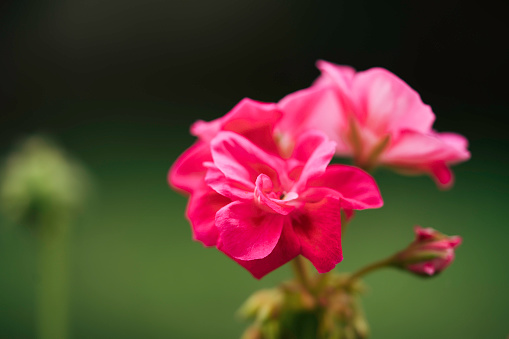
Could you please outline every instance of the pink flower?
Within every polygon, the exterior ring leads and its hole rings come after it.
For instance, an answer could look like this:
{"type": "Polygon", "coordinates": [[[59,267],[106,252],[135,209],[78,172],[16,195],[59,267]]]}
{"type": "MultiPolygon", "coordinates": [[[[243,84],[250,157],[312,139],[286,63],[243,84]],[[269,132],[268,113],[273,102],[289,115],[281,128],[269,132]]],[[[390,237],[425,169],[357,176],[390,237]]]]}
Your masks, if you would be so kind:
{"type": "Polygon", "coordinates": [[[382,68],[374,68],[358,73],[350,67],[337,65],[324,61],[318,61],[317,66],[322,72],[313,87],[333,87],[336,92],[337,101],[340,107],[337,113],[341,116],[340,123],[335,122],[338,118],[334,118],[334,128],[342,140],[338,145],[336,152],[339,155],[353,156],[359,166],[369,169],[379,165],[386,165],[405,173],[428,173],[433,177],[439,186],[446,188],[453,184],[453,176],[449,166],[470,159],[467,140],[463,136],[452,133],[438,133],[431,129],[435,117],[430,107],[422,102],[419,94],[394,74],[382,68]]]}
{"type": "Polygon", "coordinates": [[[418,275],[431,276],[438,274],[450,265],[454,259],[454,249],[459,246],[462,240],[460,236],[455,236],[449,237],[431,228],[423,228],[415,226],[416,239],[409,246],[409,247],[396,255],[397,265],[418,275]]]}
{"type": "MultiPolygon", "coordinates": [[[[280,104],[262,103],[247,98],[238,103],[228,114],[211,122],[197,121],[191,128],[191,133],[200,139],[177,159],[169,171],[168,180],[171,186],[190,195],[186,214],[191,223],[194,239],[201,242],[206,246],[217,246],[218,233],[214,218],[218,206],[222,206],[230,200],[210,189],[204,180],[207,170],[203,163],[212,161],[210,142],[220,131],[231,131],[243,136],[262,149],[272,154],[284,154],[288,158],[293,151],[297,137],[311,127],[319,127],[321,120],[316,118],[314,114],[319,115],[323,110],[319,107],[326,107],[327,103],[335,100],[333,91],[329,89],[301,90],[305,95],[298,93],[292,94],[282,100],[280,104]],[[297,129],[294,121],[313,121],[315,124],[306,124],[306,129],[297,129]],[[196,206],[203,206],[198,212],[190,215],[190,211],[196,211],[196,206]],[[306,112],[314,113],[307,115],[305,120],[302,114],[306,112]],[[283,118],[283,111],[286,111],[283,118]]],[[[345,209],[344,211],[348,218],[353,217],[353,211],[345,209]]]]}
{"type": "Polygon", "coordinates": [[[363,171],[353,167],[338,165],[327,166],[334,154],[335,143],[328,140],[322,132],[309,131],[298,138],[291,156],[285,159],[256,145],[245,137],[229,131],[221,131],[210,143],[211,161],[206,162],[207,171],[204,185],[193,193],[188,209],[188,214],[196,234],[213,244],[212,229],[217,233],[217,247],[249,271],[258,279],[301,254],[312,262],[319,272],[327,272],[342,260],[340,208],[353,209],[376,208],[382,206],[382,200],[374,179],[363,171]]]}

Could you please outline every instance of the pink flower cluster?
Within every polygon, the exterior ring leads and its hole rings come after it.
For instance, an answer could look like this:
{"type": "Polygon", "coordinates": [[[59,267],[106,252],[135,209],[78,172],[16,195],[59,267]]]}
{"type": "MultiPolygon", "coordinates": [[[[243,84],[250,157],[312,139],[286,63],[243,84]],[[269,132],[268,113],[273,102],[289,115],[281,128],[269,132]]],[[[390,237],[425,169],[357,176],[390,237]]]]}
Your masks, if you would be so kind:
{"type": "Polygon", "coordinates": [[[431,128],[434,116],[430,108],[421,101],[419,95],[395,75],[383,69],[372,69],[357,73],[351,68],[320,61],[318,66],[323,73],[311,87],[288,95],[278,103],[263,103],[244,98],[225,116],[211,122],[197,121],[190,130],[199,140],[180,156],[170,170],[168,179],[172,186],[190,194],[187,212],[195,239],[207,246],[214,246],[251,272],[256,278],[260,278],[299,255],[308,258],[320,273],[329,271],[342,260],[341,237],[341,210],[351,217],[353,210],[381,207],[383,203],[378,187],[371,176],[357,167],[329,164],[334,155],[353,157],[357,165],[368,170],[379,165],[388,165],[406,172],[431,174],[442,187],[452,184],[452,175],[449,166],[469,158],[466,139],[456,134],[435,132],[431,128]]]}

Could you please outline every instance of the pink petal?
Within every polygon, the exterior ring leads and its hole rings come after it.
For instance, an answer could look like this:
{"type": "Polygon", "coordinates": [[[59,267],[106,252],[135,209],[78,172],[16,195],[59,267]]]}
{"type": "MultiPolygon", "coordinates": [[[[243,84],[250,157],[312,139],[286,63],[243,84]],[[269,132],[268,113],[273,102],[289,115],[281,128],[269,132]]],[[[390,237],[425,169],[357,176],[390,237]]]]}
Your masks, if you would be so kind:
{"type": "Polygon", "coordinates": [[[323,73],[317,80],[314,85],[330,85],[332,84],[337,87],[340,93],[350,94],[352,82],[356,72],[354,68],[347,66],[339,65],[322,60],[318,60],[316,64],[317,68],[323,73]]]}
{"type": "Polygon", "coordinates": [[[458,134],[447,132],[438,133],[436,132],[431,133],[439,139],[446,145],[448,146],[449,151],[448,155],[446,159],[444,159],[448,164],[452,164],[470,159],[470,152],[467,150],[468,146],[468,140],[464,137],[458,134]]]}
{"type": "Polygon", "coordinates": [[[191,196],[188,204],[186,213],[192,227],[193,237],[196,240],[201,242],[206,246],[215,246],[218,238],[218,230],[215,224],[215,216],[217,211],[231,202],[231,200],[220,195],[208,187],[203,187],[205,188],[196,190],[191,196]]]}
{"type": "Polygon", "coordinates": [[[279,199],[273,191],[273,185],[269,177],[261,173],[256,180],[256,186],[254,196],[262,207],[265,206],[270,208],[269,212],[275,212],[282,215],[287,215],[296,208],[291,202],[279,199]]]}
{"type": "Polygon", "coordinates": [[[341,220],[345,222],[350,222],[353,218],[355,215],[355,211],[350,209],[342,209],[342,211],[344,214],[344,219],[341,220]]]}
{"type": "Polygon", "coordinates": [[[377,132],[382,135],[388,133],[396,133],[402,130],[407,129],[424,133],[430,131],[435,117],[430,107],[423,103],[418,93],[402,80],[392,73],[382,68],[370,68],[372,69],[357,73],[353,82],[353,93],[358,118],[362,125],[369,126],[370,129],[377,132]]]}
{"type": "Polygon", "coordinates": [[[442,140],[442,136],[437,133],[431,133],[425,134],[409,131],[404,131],[398,138],[392,141],[390,146],[386,150],[380,157],[380,162],[396,166],[429,165],[437,161],[448,162],[455,162],[468,159],[469,153],[465,149],[461,150],[456,149],[456,144],[452,145],[448,143],[451,142],[448,133],[445,137],[446,141],[442,140]]]}
{"type": "Polygon", "coordinates": [[[454,260],[455,254],[453,249],[448,249],[445,254],[445,258],[436,258],[431,261],[437,273],[442,271],[452,264],[453,260],[454,260]]]}
{"type": "Polygon", "coordinates": [[[455,247],[459,245],[461,241],[456,244],[455,240],[453,243],[455,245],[451,245],[451,241],[448,237],[444,237],[444,238],[437,240],[428,242],[428,243],[421,244],[421,250],[442,252],[445,250],[453,249],[455,247]]]}
{"type": "Polygon", "coordinates": [[[297,182],[292,189],[292,191],[299,193],[304,190],[308,181],[321,175],[326,171],[326,169],[334,154],[335,148],[335,144],[333,141],[329,141],[325,134],[316,130],[312,130],[305,133],[299,138],[295,149],[292,155],[292,159],[304,162],[304,166],[297,182]]]}
{"type": "Polygon", "coordinates": [[[462,238],[459,236],[452,236],[447,240],[449,240],[449,244],[451,248],[455,248],[461,244],[462,242],[462,238]]]}
{"type": "Polygon", "coordinates": [[[197,121],[191,128],[191,134],[198,136],[202,140],[209,141],[217,135],[222,130],[235,132],[244,135],[252,130],[263,129],[267,126],[273,126],[281,118],[281,113],[277,108],[276,104],[259,102],[248,98],[244,98],[228,113],[224,116],[211,122],[197,121]]]}
{"type": "Polygon", "coordinates": [[[428,263],[423,264],[422,268],[423,272],[430,276],[432,276],[435,272],[435,268],[432,263],[428,262],[428,263]]]}
{"type": "Polygon", "coordinates": [[[416,241],[424,241],[426,240],[435,239],[436,237],[441,235],[442,234],[432,228],[424,228],[418,225],[417,224],[414,228],[414,232],[416,233],[416,241]]]}
{"type": "Polygon", "coordinates": [[[303,256],[309,259],[320,273],[324,273],[333,269],[343,258],[341,244],[341,217],[339,200],[331,197],[327,197],[316,203],[308,203],[299,211],[292,212],[292,224],[295,232],[301,243],[301,252],[303,256]]]}
{"type": "Polygon", "coordinates": [[[466,148],[468,143],[464,137],[451,133],[440,133],[432,132],[425,134],[409,131],[404,131],[389,147],[380,157],[380,162],[392,166],[412,172],[421,173],[429,173],[440,187],[445,188],[450,187],[453,183],[454,177],[448,165],[467,160],[470,158],[470,154],[466,148]]]}
{"type": "Polygon", "coordinates": [[[448,189],[453,185],[454,181],[454,176],[452,172],[448,166],[443,162],[436,162],[430,165],[430,173],[438,186],[443,189],[448,189]]]}
{"type": "Polygon", "coordinates": [[[225,177],[225,176],[216,166],[211,163],[206,163],[208,170],[205,177],[205,181],[208,186],[218,193],[233,200],[252,200],[254,196],[252,187],[247,187],[235,181],[225,177]]]}
{"type": "Polygon", "coordinates": [[[254,190],[254,184],[258,175],[262,173],[268,175],[272,181],[276,186],[280,185],[278,170],[285,167],[284,161],[280,158],[273,155],[269,154],[253,144],[245,138],[232,132],[220,132],[211,142],[211,152],[214,163],[217,167],[227,178],[235,181],[247,188],[254,190]]]}
{"type": "Polygon", "coordinates": [[[220,250],[237,259],[244,260],[248,260],[261,259],[267,257],[274,249],[279,240],[284,223],[285,217],[275,213],[269,213],[259,208],[253,202],[243,202],[237,201],[229,204],[217,212],[216,217],[216,224],[219,230],[221,242],[217,245],[220,250]]]}
{"type": "MultiPolygon", "coordinates": [[[[332,145],[333,143],[324,133],[318,130],[310,130],[300,135],[297,141],[296,146],[291,157],[303,163],[305,163],[316,153],[318,148],[324,148],[321,153],[327,150],[326,155],[329,156],[330,154],[330,149],[333,149],[332,145]]],[[[321,164],[322,169],[327,166],[328,162],[326,165],[321,164]]]]}
{"type": "Polygon", "coordinates": [[[332,189],[336,191],[340,194],[342,208],[353,209],[379,208],[384,204],[378,187],[373,177],[360,169],[352,166],[340,165],[330,165],[322,176],[316,178],[308,183],[308,187],[323,187],[332,189]]]}
{"type": "Polygon", "coordinates": [[[463,136],[455,133],[447,132],[444,132],[440,133],[436,133],[439,138],[444,142],[455,149],[459,151],[465,151],[468,147],[468,140],[463,136]]]}
{"type": "Polygon", "coordinates": [[[332,88],[315,86],[289,94],[283,98],[277,105],[284,114],[282,118],[277,125],[276,132],[279,142],[283,154],[287,156],[291,154],[299,136],[304,132],[311,129],[318,129],[324,132],[330,139],[336,141],[342,148],[347,147],[340,136],[340,131],[346,128],[346,120],[340,103],[338,97],[332,88]]]}
{"type": "Polygon", "coordinates": [[[280,238],[275,248],[266,258],[246,261],[232,258],[238,263],[249,271],[255,278],[259,279],[293,259],[300,254],[300,243],[293,230],[289,219],[286,217],[280,238]]]}
{"type": "Polygon", "coordinates": [[[183,190],[191,194],[196,188],[201,186],[205,177],[206,169],[203,165],[203,162],[212,160],[208,144],[200,141],[197,141],[178,158],[172,166],[168,174],[168,180],[171,186],[178,189],[183,190]]]}

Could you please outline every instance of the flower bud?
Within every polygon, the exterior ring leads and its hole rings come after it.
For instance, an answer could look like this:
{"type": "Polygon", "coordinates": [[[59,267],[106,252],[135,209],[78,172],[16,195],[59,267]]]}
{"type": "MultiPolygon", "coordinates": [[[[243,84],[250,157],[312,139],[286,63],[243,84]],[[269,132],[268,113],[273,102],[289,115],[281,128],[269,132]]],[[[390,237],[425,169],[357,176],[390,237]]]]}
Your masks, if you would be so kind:
{"type": "Polygon", "coordinates": [[[75,161],[67,156],[55,145],[47,139],[39,136],[26,139],[6,160],[5,165],[1,172],[0,183],[0,204],[4,214],[17,222],[32,225],[39,225],[43,219],[67,216],[80,208],[88,186],[88,176],[84,169],[75,161]]]}
{"type": "Polygon", "coordinates": [[[450,265],[454,258],[454,249],[459,246],[462,240],[460,236],[447,236],[431,228],[423,228],[416,226],[415,228],[416,238],[406,249],[396,254],[394,264],[399,267],[423,276],[432,276],[438,274],[450,265]]]}
{"type": "Polygon", "coordinates": [[[258,323],[262,323],[276,316],[280,312],[284,302],[284,296],[281,290],[277,289],[267,289],[258,291],[249,297],[241,307],[239,311],[240,316],[247,319],[255,319],[258,323]]]}
{"type": "Polygon", "coordinates": [[[245,330],[241,337],[241,339],[263,339],[264,337],[262,330],[256,325],[252,325],[245,330]]]}

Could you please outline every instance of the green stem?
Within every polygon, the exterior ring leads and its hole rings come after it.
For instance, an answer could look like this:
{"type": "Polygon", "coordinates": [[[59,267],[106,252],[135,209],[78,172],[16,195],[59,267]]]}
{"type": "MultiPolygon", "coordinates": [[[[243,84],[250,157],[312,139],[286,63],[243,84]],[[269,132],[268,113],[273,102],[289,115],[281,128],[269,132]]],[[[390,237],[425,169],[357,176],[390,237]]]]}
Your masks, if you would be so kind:
{"type": "Polygon", "coordinates": [[[341,236],[343,237],[345,234],[348,226],[350,222],[350,220],[348,220],[345,212],[343,211],[345,210],[341,210],[340,214],[341,216],[341,236]]]}
{"type": "Polygon", "coordinates": [[[382,268],[390,266],[394,263],[394,257],[391,256],[391,257],[378,261],[366,266],[355,272],[349,277],[345,285],[350,285],[363,276],[371,272],[379,269],[382,268]]]}
{"type": "Polygon", "coordinates": [[[308,292],[312,292],[312,286],[310,276],[310,274],[304,258],[303,257],[299,255],[294,259],[292,261],[292,266],[296,279],[308,292]]]}
{"type": "Polygon", "coordinates": [[[67,338],[68,288],[68,243],[69,229],[67,219],[54,217],[49,219],[41,225],[39,237],[39,281],[37,295],[38,299],[37,308],[37,326],[39,339],[54,339],[59,338],[63,339],[67,338]]]}

